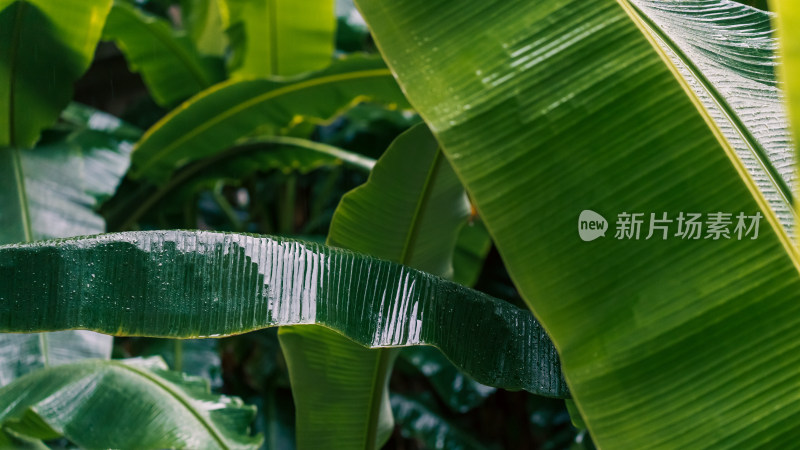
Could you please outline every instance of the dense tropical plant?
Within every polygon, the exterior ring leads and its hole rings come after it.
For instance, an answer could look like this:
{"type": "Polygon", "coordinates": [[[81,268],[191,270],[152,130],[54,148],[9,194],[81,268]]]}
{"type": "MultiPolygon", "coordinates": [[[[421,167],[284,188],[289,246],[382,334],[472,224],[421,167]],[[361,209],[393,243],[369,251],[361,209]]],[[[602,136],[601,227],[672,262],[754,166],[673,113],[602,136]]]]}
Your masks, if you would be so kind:
{"type": "Polygon", "coordinates": [[[727,0],[577,0],[450,2],[355,0],[364,20],[351,2],[259,0],[0,0],[0,299],[0,448],[44,445],[119,448],[375,448],[407,442],[434,448],[549,447],[764,447],[795,442],[798,410],[796,299],[800,266],[795,241],[793,125],[798,130],[796,8],[790,1],[776,1],[778,16],[727,0]],[[684,214],[745,215],[761,225],[749,236],[718,239],[623,231],[584,243],[575,227],[584,209],[620,222],[632,213],[683,224],[684,214]],[[507,399],[491,411],[508,423],[486,432],[494,398],[507,399]],[[778,23],[781,65],[772,21],[778,23]]]}

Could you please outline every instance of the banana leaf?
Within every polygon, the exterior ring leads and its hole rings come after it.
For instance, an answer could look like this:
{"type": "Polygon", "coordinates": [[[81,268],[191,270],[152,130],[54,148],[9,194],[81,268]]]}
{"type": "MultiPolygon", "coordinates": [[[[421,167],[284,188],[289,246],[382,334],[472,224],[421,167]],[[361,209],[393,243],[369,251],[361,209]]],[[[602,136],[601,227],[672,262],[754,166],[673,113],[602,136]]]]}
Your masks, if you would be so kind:
{"type": "Polygon", "coordinates": [[[780,42],[780,78],[784,87],[795,144],[800,140],[800,36],[798,36],[798,27],[800,27],[800,7],[794,2],[787,0],[771,0],[770,5],[777,14],[773,17],[776,27],[776,35],[780,42]]]}
{"type": "Polygon", "coordinates": [[[125,57],[131,70],[140,73],[154,100],[161,106],[170,106],[203,90],[224,79],[224,68],[221,59],[206,57],[200,54],[189,37],[185,33],[173,30],[171,24],[166,20],[138,9],[130,4],[119,1],[113,5],[103,32],[103,40],[114,41],[125,57]]]}
{"type": "Polygon", "coordinates": [[[244,78],[248,77],[287,76],[323,69],[332,62],[333,57],[336,22],[334,11],[334,0],[308,0],[301,2],[286,0],[254,1],[246,0],[221,0],[222,7],[226,9],[227,22],[226,26],[232,49],[231,68],[233,77],[244,78]]]}
{"type": "Polygon", "coordinates": [[[53,124],[72,97],[72,85],[88,68],[94,54],[106,16],[111,6],[111,0],[0,0],[0,147],[32,147],[37,141],[42,130],[53,124]]]}
{"type": "Polygon", "coordinates": [[[390,104],[405,104],[404,96],[381,59],[355,56],[337,62],[325,70],[286,81],[278,81],[262,79],[224,82],[200,93],[166,116],[149,130],[138,144],[133,157],[132,177],[145,177],[156,182],[165,180],[179,166],[218,153],[260,127],[269,124],[284,128],[299,116],[322,120],[329,119],[356,102],[368,100],[390,104]]]}
{"type": "Polygon", "coordinates": [[[520,292],[550,334],[560,354],[572,395],[599,448],[774,447],[797,441],[800,416],[800,355],[795,348],[800,339],[800,258],[792,242],[794,162],[779,90],[774,79],[775,51],[768,14],[727,0],[670,1],[616,0],[471,1],[449,2],[356,0],[382,52],[412,104],[430,126],[474,202],[520,292]],[[684,239],[676,235],[679,213],[700,213],[705,221],[715,212],[763,217],[758,239],[712,239],[684,239]],[[578,234],[579,216],[586,209],[610,219],[609,230],[619,230],[622,212],[673,219],[667,238],[616,234],[585,243],[578,234]]]}
{"type": "Polygon", "coordinates": [[[557,355],[546,334],[528,311],[424,272],[346,250],[288,239],[202,231],[154,231],[121,233],[0,246],[0,332],[39,332],[81,328],[118,336],[143,336],[177,338],[220,337],[272,326],[314,324],[333,329],[368,348],[432,345],[438,348],[461,369],[483,384],[561,397],[568,395],[560,373],[557,355]]]}
{"type": "Polygon", "coordinates": [[[19,436],[35,439],[53,439],[63,436],[82,448],[150,448],[254,449],[259,447],[262,436],[250,436],[248,426],[255,415],[255,408],[244,405],[239,398],[211,394],[207,382],[203,379],[169,371],[162,359],[155,358],[106,361],[90,360],[41,370],[21,378],[0,390],[0,421],[5,429],[19,436]]]}

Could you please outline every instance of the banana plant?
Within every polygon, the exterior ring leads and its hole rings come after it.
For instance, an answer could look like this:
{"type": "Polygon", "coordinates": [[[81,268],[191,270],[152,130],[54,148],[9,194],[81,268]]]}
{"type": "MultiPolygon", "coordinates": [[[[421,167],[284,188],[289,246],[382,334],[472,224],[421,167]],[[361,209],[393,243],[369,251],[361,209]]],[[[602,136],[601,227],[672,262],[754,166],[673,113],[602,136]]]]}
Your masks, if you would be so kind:
{"type": "MultiPolygon", "coordinates": [[[[449,432],[430,404],[387,394],[386,382],[397,347],[433,345],[465,373],[486,385],[562,398],[571,396],[570,413],[602,448],[774,447],[796,442],[800,408],[798,300],[800,260],[795,241],[795,153],[789,124],[798,132],[796,6],[778,0],[778,17],[728,0],[499,0],[452,2],[356,0],[386,63],[375,57],[332,58],[333,3],[318,2],[320,14],[304,22],[290,2],[182,1],[181,26],[126,3],[109,1],[0,0],[0,139],[0,196],[4,196],[0,231],[0,332],[13,333],[89,330],[117,336],[221,337],[279,325],[294,388],[299,446],[379,447],[390,431],[392,406],[401,417],[440,425],[420,430],[420,437],[449,432]],[[166,106],[192,95],[145,133],[133,151],[130,181],[171,186],[235,154],[255,138],[316,148],[310,126],[324,128],[354,104],[367,100],[417,112],[426,123],[400,137],[375,167],[368,184],[344,197],[325,245],[282,237],[207,231],[139,231],[50,240],[104,230],[96,210],[125,174],[132,136],[112,136],[121,123],[111,116],[66,109],[73,83],[86,70],[103,29],[141,74],[154,99],[166,106]],[[458,228],[470,212],[464,189],[531,312],[466,287],[476,277],[450,273],[458,228]],[[687,234],[687,216],[700,217],[701,234],[687,234]],[[581,232],[585,216],[600,227],[588,239],[581,232]],[[232,56],[227,65],[234,78],[225,82],[220,60],[232,56]],[[771,23],[774,19],[782,44],[779,60],[771,23]],[[287,21],[259,29],[253,23],[283,18],[287,21]]],[[[108,350],[85,354],[66,344],[69,361],[91,354],[102,358],[51,367],[62,349],[37,336],[6,334],[1,339],[22,339],[0,356],[21,365],[0,370],[0,445],[36,445],[59,436],[86,447],[255,447],[261,440],[247,429],[253,412],[238,399],[213,395],[203,383],[166,370],[163,362],[107,360],[108,350]],[[137,404],[123,419],[96,427],[91,404],[117,405],[130,399],[137,404]]],[[[487,250],[486,234],[470,238],[460,263],[472,268],[487,250]]],[[[479,445],[452,428],[452,445],[479,445]]]]}

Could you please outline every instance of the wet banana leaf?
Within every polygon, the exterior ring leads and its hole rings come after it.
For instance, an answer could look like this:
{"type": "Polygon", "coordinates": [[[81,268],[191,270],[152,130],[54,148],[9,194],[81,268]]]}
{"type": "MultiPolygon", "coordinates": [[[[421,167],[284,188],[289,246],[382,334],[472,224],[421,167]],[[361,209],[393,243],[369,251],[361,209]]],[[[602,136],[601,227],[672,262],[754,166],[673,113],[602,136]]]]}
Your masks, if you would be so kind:
{"type": "Polygon", "coordinates": [[[449,2],[356,0],[382,52],[416,110],[432,128],[488,228],[517,288],[555,341],[578,408],[600,448],[776,447],[797,440],[800,400],[800,354],[794,350],[800,339],[800,259],[791,239],[794,216],[791,204],[795,160],[774,75],[775,59],[768,14],[727,0],[669,1],[621,0],[468,1],[449,2]],[[714,240],[706,226],[709,213],[731,214],[733,232],[738,214],[761,218],[759,234],[714,240]],[[578,220],[583,210],[594,210],[608,220],[608,235],[586,243],[578,235],[578,220]],[[682,239],[677,230],[679,214],[701,213],[703,228],[700,239],[682,239]],[[645,221],[640,236],[625,233],[624,213],[640,213],[645,221]],[[648,218],[671,219],[666,232],[648,238],[648,218]]]}
{"type": "Polygon", "coordinates": [[[72,85],[89,66],[101,33],[106,16],[111,6],[111,0],[0,0],[0,148],[9,146],[29,148],[35,144],[42,130],[56,121],[62,109],[66,107],[72,97],[72,85]]]}
{"type": "Polygon", "coordinates": [[[155,181],[163,181],[179,166],[217,153],[227,148],[259,127],[269,124],[279,127],[288,125],[299,116],[322,120],[331,118],[355,102],[369,100],[390,104],[405,104],[404,97],[389,71],[379,58],[355,56],[337,62],[325,70],[287,81],[278,81],[262,79],[226,82],[200,93],[166,116],[149,130],[138,144],[134,154],[132,176],[148,178],[155,181]]]}
{"type": "Polygon", "coordinates": [[[183,32],[173,30],[171,24],[166,20],[138,9],[130,4],[118,0],[113,6],[107,20],[103,33],[103,39],[113,41],[123,53],[131,70],[140,73],[154,100],[161,106],[171,106],[203,90],[224,79],[224,69],[222,60],[203,56],[198,51],[189,37],[183,32]]]}
{"type": "MultiPolygon", "coordinates": [[[[344,196],[333,216],[327,241],[328,245],[345,248],[383,258],[443,276],[452,274],[452,257],[458,231],[469,213],[469,207],[464,190],[439,150],[438,143],[424,124],[420,124],[399,136],[374,167],[367,182],[344,196]]],[[[346,449],[380,448],[387,440],[394,428],[388,394],[388,380],[398,353],[397,349],[366,349],[346,337],[329,330],[306,327],[281,328],[279,336],[289,370],[296,409],[297,438],[298,448],[308,449],[336,447],[346,449]]]]}
{"type": "Polygon", "coordinates": [[[0,332],[36,332],[82,328],[114,335],[184,338],[226,336],[271,326],[315,324],[330,328],[369,348],[434,345],[459,367],[484,384],[554,396],[568,395],[561,378],[557,356],[545,333],[528,311],[424,272],[357,253],[313,243],[253,235],[195,231],[156,231],[119,233],[0,247],[0,332]]]}
{"type": "MultiPolygon", "coordinates": [[[[15,148],[0,148],[0,242],[5,244],[26,241],[105,232],[104,220],[94,211],[115,191],[129,164],[129,157],[134,142],[141,132],[111,116],[78,104],[71,104],[62,115],[64,127],[47,133],[37,147],[31,150],[15,148]]],[[[86,358],[110,358],[112,343],[111,337],[85,331],[67,331],[51,334],[0,334],[0,386],[8,383],[19,376],[39,368],[58,365],[86,358]]]]}
{"type": "Polygon", "coordinates": [[[330,64],[333,58],[336,23],[334,11],[334,0],[308,0],[301,2],[286,0],[254,1],[245,0],[222,0],[223,7],[227,9],[228,24],[227,31],[232,46],[232,76],[243,77],[289,76],[322,69],[330,64]]]}
{"type": "Polygon", "coordinates": [[[250,436],[248,427],[255,414],[255,408],[244,405],[239,398],[211,394],[206,380],[169,371],[162,359],[156,358],[106,361],[90,360],[38,371],[21,378],[0,390],[0,423],[17,435],[34,439],[53,439],[63,436],[81,448],[143,448],[254,449],[259,447],[262,436],[250,436]]]}

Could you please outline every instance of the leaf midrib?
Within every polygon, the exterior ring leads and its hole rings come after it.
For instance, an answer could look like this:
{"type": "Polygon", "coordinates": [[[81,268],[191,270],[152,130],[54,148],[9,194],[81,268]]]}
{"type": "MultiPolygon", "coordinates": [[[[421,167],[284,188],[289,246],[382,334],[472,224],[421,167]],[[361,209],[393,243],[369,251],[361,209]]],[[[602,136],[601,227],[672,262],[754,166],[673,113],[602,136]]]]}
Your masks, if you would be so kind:
{"type": "MultiPolygon", "coordinates": [[[[275,89],[228,109],[184,134],[180,138],[165,146],[157,152],[146,162],[140,165],[137,171],[141,173],[150,167],[175,148],[192,139],[216,124],[240,112],[260,103],[304,89],[335,82],[374,77],[393,76],[388,68],[365,70],[325,76],[292,84],[275,89]]],[[[149,130],[145,134],[140,141],[139,147],[174,117],[186,108],[177,108],[163,118],[149,130]]],[[[221,83],[211,88],[206,92],[206,96],[233,84],[242,82],[236,79],[226,83],[221,83]]]]}
{"type": "MultiPolygon", "coordinates": [[[[691,58],[689,58],[676,42],[667,34],[646,14],[634,3],[629,0],[616,0],[621,3],[626,3],[647,28],[645,29],[655,35],[668,46],[683,63],[730,122],[731,126],[747,145],[776,190],[797,220],[796,213],[793,207],[793,193],[788,185],[770,161],[767,151],[750,131],[724,96],[715,88],[713,84],[704,74],[691,58]]],[[[670,59],[666,57],[671,67],[677,69],[670,59]]],[[[707,115],[705,108],[701,107],[703,115],[707,115]]],[[[691,96],[697,96],[692,91],[691,96]]]]}
{"type": "MultiPolygon", "coordinates": [[[[673,74],[708,126],[751,194],[775,233],[798,274],[800,274],[800,253],[761,191],[721,130],[683,76],[670,58],[660,46],[651,33],[657,33],[675,52],[680,52],[676,45],[663,34],[657,26],[652,30],[653,26],[642,12],[628,0],[615,0],[618,4],[651,44],[653,49],[673,74]]],[[[684,61],[689,69],[697,70],[696,66],[689,61],[684,61]]],[[[716,91],[705,86],[710,95],[719,95],[716,91]]],[[[796,214],[793,205],[789,204],[791,210],[796,220],[796,214]]],[[[721,107],[728,104],[722,99],[721,107]]],[[[686,57],[682,53],[678,53],[679,57],[686,57]]]]}

